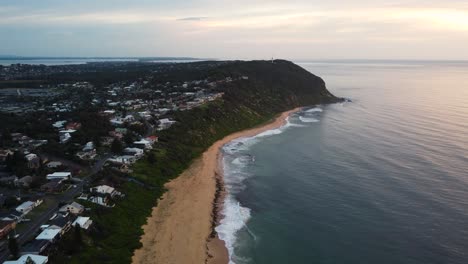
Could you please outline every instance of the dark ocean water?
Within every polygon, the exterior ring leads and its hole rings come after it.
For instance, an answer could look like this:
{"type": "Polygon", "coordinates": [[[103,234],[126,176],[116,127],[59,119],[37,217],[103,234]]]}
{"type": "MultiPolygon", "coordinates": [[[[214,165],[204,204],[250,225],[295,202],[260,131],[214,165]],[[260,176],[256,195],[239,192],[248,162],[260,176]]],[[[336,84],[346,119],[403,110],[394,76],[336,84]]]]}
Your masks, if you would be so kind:
{"type": "Polygon", "coordinates": [[[300,63],[304,68],[320,76],[326,81],[328,89],[338,96],[349,98],[352,102],[318,107],[292,116],[285,127],[248,139],[241,139],[226,146],[224,162],[228,194],[225,211],[226,217],[217,228],[221,238],[226,241],[231,254],[231,263],[407,263],[421,264],[442,263],[468,263],[468,63],[390,62],[377,63],[361,62],[300,63]]]}

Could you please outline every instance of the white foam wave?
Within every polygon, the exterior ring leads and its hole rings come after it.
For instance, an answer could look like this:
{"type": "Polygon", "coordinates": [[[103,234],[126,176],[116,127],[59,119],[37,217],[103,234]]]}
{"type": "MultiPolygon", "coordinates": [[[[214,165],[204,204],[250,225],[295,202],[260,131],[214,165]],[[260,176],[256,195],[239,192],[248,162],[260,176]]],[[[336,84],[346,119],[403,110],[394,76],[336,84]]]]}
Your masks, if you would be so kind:
{"type": "Polygon", "coordinates": [[[235,264],[234,260],[239,258],[234,253],[235,244],[237,241],[237,232],[244,227],[255,239],[255,236],[248,228],[246,224],[251,215],[249,208],[241,206],[234,196],[245,188],[244,182],[246,178],[251,177],[246,168],[250,163],[254,162],[254,158],[248,152],[250,147],[258,142],[263,138],[281,134],[290,127],[304,126],[297,124],[291,123],[288,116],[284,125],[275,129],[268,130],[251,137],[238,138],[228,143],[223,146],[223,151],[225,155],[223,157],[224,181],[227,193],[222,211],[223,218],[215,229],[220,239],[224,241],[229,254],[229,264],[235,264]]]}
{"type": "Polygon", "coordinates": [[[319,120],[314,118],[308,118],[300,116],[299,118],[302,122],[306,123],[310,123],[319,122],[319,120]]]}
{"type": "Polygon", "coordinates": [[[318,107],[314,107],[316,108],[312,108],[305,111],[307,113],[322,112],[323,112],[323,109],[322,109],[318,107]]]}
{"type": "Polygon", "coordinates": [[[220,223],[215,229],[218,234],[219,238],[224,241],[230,257],[229,264],[235,264],[232,259],[234,255],[234,247],[236,240],[236,233],[244,227],[246,223],[250,218],[250,209],[242,206],[231,196],[233,195],[228,195],[224,202],[223,212],[224,218],[220,222],[220,223]]]}

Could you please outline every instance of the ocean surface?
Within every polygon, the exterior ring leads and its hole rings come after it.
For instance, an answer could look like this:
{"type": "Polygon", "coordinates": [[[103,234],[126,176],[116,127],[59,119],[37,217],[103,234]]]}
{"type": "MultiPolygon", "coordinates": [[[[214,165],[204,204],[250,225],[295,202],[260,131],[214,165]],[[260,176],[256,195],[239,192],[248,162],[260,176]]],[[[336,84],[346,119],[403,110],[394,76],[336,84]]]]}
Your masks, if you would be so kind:
{"type": "Polygon", "coordinates": [[[468,263],[468,62],[346,62],[332,61],[311,63],[301,62],[301,66],[324,79],[329,90],[336,95],[353,101],[339,104],[314,106],[290,117],[287,124],[282,128],[265,132],[258,136],[234,141],[224,147],[225,182],[228,192],[224,212],[226,216],[216,229],[227,245],[232,263],[384,263],[395,264],[468,263]]]}
{"type": "Polygon", "coordinates": [[[52,58],[45,57],[5,58],[0,57],[0,65],[4,66],[8,66],[12,64],[20,64],[43,65],[51,66],[56,65],[72,65],[92,63],[105,62],[137,62],[141,59],[145,62],[162,63],[180,63],[200,61],[200,59],[188,58],[128,58],[109,58],[91,57],[87,58],[71,57],[50,57],[52,58]]]}

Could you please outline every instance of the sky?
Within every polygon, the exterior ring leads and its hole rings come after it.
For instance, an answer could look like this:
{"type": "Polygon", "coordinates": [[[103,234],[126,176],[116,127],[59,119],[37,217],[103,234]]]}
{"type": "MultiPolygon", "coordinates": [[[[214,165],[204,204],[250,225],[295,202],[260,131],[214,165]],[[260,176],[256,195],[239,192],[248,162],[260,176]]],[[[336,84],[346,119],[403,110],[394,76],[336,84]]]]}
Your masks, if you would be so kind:
{"type": "Polygon", "coordinates": [[[468,0],[319,0],[282,0],[238,0],[234,1],[222,0],[124,0],[0,0],[0,55],[37,56],[107,56],[128,57],[161,56],[238,59],[266,59],[270,58],[299,59],[427,59],[468,60],[468,0]]]}

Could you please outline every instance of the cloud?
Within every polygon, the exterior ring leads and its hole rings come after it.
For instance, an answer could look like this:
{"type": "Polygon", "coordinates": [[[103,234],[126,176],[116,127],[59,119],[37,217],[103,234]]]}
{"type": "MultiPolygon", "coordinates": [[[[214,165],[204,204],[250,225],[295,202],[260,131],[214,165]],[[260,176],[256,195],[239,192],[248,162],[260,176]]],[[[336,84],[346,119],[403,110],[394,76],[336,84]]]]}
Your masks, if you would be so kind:
{"type": "Polygon", "coordinates": [[[209,17],[184,17],[186,18],[180,18],[176,20],[178,21],[199,21],[207,19],[209,17]]]}

